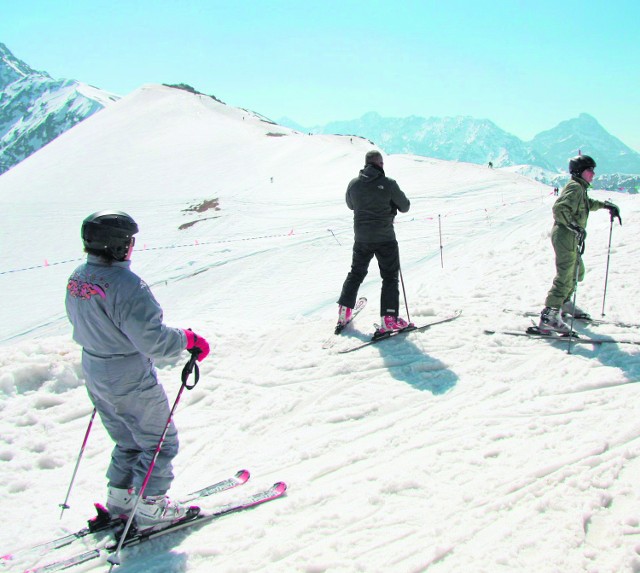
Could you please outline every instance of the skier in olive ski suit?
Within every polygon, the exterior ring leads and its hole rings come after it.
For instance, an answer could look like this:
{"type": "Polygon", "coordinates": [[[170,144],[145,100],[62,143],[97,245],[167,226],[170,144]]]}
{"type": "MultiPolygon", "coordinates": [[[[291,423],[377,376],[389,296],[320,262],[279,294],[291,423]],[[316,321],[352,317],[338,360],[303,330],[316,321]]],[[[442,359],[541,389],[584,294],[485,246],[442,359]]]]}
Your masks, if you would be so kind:
{"type": "MultiPolygon", "coordinates": [[[[203,360],[209,352],[208,341],[189,330],[168,327],[163,324],[163,312],[146,283],[130,270],[130,259],[138,227],[130,216],[120,211],[100,211],[89,216],[82,223],[81,234],[85,250],[88,254],[87,261],[76,269],[68,280],[65,304],[68,317],[73,327],[73,338],[82,348],[82,364],[88,394],[110,436],[115,443],[107,473],[108,489],[106,506],[111,515],[129,517],[169,417],[170,409],[164,390],[158,382],[152,358],[175,358],[185,349],[199,349],[198,360],[203,360]]],[[[199,507],[187,507],[169,499],[166,495],[173,478],[172,461],[178,451],[177,430],[171,421],[163,444],[136,511],[135,520],[139,528],[160,528],[184,517],[197,515],[199,507]]]]}
{"type": "Polygon", "coordinates": [[[381,323],[378,333],[402,329],[408,326],[408,322],[398,316],[399,299],[398,280],[400,265],[398,244],[395,235],[393,223],[398,211],[405,213],[410,209],[410,202],[394,180],[385,176],[381,152],[373,150],[365,155],[365,166],[356,178],[352,179],[348,186],[346,194],[346,204],[354,213],[354,228],[355,238],[353,249],[351,270],[346,277],[338,302],[339,306],[338,326],[343,325],[349,321],[356,302],[358,290],[368,272],[368,267],[373,256],[377,259],[382,281],[380,305],[381,323]]]}
{"type": "Polygon", "coordinates": [[[608,210],[612,219],[616,216],[621,223],[619,207],[608,201],[602,202],[590,198],[586,192],[594,177],[595,161],[588,155],[580,155],[570,159],[569,166],[571,178],[554,204],[553,209],[554,223],[551,237],[555,255],[556,275],[549,291],[540,317],[539,328],[542,332],[556,331],[565,334],[570,332],[570,327],[563,319],[563,315],[571,315],[575,318],[590,319],[589,314],[573,304],[571,297],[576,286],[576,273],[578,283],[584,279],[585,270],[582,255],[586,233],[586,226],[589,212],[604,208],[608,210]]]}

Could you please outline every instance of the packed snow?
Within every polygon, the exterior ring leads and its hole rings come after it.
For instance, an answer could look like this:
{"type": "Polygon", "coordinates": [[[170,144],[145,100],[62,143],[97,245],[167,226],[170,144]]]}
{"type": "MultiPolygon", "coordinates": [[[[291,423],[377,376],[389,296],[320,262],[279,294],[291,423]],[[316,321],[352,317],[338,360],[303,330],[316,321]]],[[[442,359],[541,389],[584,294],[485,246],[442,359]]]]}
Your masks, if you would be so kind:
{"type": "MultiPolygon", "coordinates": [[[[386,156],[385,168],[412,200],[411,211],[396,219],[408,313],[401,292],[402,314],[419,324],[463,310],[459,319],[346,354],[338,353],[368,339],[379,316],[380,277],[374,262],[360,291],[369,304],[340,338],[333,334],[339,293],[351,261],[352,215],[343,202],[346,185],[357,173],[371,144],[361,138],[304,134],[268,122],[251,112],[226,106],[210,98],[160,86],[145,86],[81,123],[0,178],[0,287],[4,301],[0,326],[0,507],[5,520],[0,535],[1,571],[23,571],[94,547],[89,537],[44,556],[21,557],[19,550],[81,528],[107,490],[104,476],[112,444],[100,423],[94,424],[66,510],[60,511],[92,409],[83,386],[79,347],[73,342],[63,307],[67,275],[83,260],[79,230],[82,219],[93,211],[112,207],[130,213],[140,224],[132,268],[150,284],[170,326],[189,327],[209,340],[213,352],[202,364],[199,386],[183,394],[175,416],[181,441],[172,493],[176,498],[247,467],[253,476],[245,486],[202,501],[206,511],[282,480],[289,486],[285,497],[186,533],[176,533],[124,551],[121,573],[362,572],[563,572],[615,573],[640,571],[640,454],[639,345],[581,345],[558,342],[484,334],[484,329],[524,330],[531,319],[503,308],[539,312],[554,274],[551,240],[553,189],[509,171],[406,155],[386,156]]],[[[603,302],[607,319],[640,322],[637,245],[639,204],[636,196],[593,190],[593,198],[614,200],[621,208],[623,225],[611,227],[607,211],[591,213],[585,258],[588,273],[578,289],[578,303],[600,318],[603,302]],[[610,232],[611,242],[606,299],[604,291],[610,232]]],[[[171,404],[179,391],[182,360],[156,363],[171,404]]],[[[640,341],[639,329],[602,325],[577,328],[586,335],[640,341]]],[[[104,558],[74,568],[82,572],[106,571],[104,558]]]]}

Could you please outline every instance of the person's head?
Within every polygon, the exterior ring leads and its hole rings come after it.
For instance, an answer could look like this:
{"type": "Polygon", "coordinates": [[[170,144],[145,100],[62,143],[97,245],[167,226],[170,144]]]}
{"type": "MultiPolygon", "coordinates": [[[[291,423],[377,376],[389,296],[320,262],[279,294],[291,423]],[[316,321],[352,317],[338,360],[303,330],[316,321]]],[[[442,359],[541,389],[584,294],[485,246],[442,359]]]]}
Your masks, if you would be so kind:
{"type": "Polygon", "coordinates": [[[384,163],[382,155],[378,150],[372,150],[366,153],[365,160],[365,165],[371,164],[376,166],[380,168],[383,168],[384,163]]]}
{"type": "Polygon", "coordinates": [[[98,256],[108,262],[129,260],[135,240],[134,236],[139,230],[137,225],[133,218],[126,213],[119,211],[112,211],[107,210],[94,213],[86,218],[82,223],[81,234],[85,252],[98,256]]]}
{"type": "Polygon", "coordinates": [[[569,170],[571,174],[580,177],[589,183],[591,183],[594,177],[594,171],[596,167],[596,163],[593,158],[587,155],[579,155],[569,160],[569,170]]]}

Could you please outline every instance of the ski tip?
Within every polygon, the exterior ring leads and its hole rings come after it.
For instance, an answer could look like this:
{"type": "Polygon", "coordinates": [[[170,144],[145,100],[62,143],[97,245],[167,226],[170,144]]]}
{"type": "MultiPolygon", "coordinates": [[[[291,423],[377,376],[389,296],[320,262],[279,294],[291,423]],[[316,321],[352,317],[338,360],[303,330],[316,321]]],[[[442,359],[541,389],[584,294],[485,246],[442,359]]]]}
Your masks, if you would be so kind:
{"type": "Polygon", "coordinates": [[[494,330],[485,329],[484,332],[484,334],[491,335],[496,334],[496,331],[494,330]]]}
{"type": "Polygon", "coordinates": [[[282,482],[278,482],[273,485],[273,489],[277,492],[276,493],[280,495],[286,492],[287,488],[287,484],[286,483],[281,481],[282,482]]]}
{"type": "Polygon", "coordinates": [[[250,478],[250,474],[249,470],[243,469],[237,472],[235,476],[236,480],[237,480],[241,483],[245,483],[250,478]]]}

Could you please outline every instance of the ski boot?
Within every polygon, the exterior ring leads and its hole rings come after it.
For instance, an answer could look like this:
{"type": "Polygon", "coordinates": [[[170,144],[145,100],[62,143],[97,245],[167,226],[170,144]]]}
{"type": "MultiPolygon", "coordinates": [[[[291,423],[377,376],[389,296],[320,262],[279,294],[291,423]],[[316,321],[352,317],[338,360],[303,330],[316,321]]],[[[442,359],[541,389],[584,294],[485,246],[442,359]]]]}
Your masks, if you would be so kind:
{"type": "Polygon", "coordinates": [[[107,494],[106,509],[112,517],[120,517],[125,520],[129,517],[130,513],[133,509],[135,501],[135,488],[117,488],[109,485],[107,494]]]}
{"type": "Polygon", "coordinates": [[[180,521],[195,518],[199,513],[201,509],[197,506],[187,506],[176,501],[171,501],[167,495],[158,495],[156,496],[147,496],[141,499],[137,509],[135,517],[137,526],[139,530],[145,530],[151,528],[155,530],[162,529],[180,521]]]}
{"type": "Polygon", "coordinates": [[[570,326],[563,321],[561,314],[560,309],[548,307],[545,307],[541,313],[538,329],[540,333],[547,335],[556,332],[563,335],[569,335],[571,332],[570,326]]]}
{"type": "Polygon", "coordinates": [[[400,317],[392,315],[386,315],[381,317],[381,324],[374,333],[374,338],[378,338],[388,336],[392,333],[406,329],[414,326],[413,323],[410,323],[400,317]]]}
{"type": "Polygon", "coordinates": [[[574,305],[572,301],[565,301],[561,308],[563,318],[567,315],[573,316],[574,320],[575,319],[586,321],[592,320],[590,314],[585,311],[578,306],[574,305]]]}

